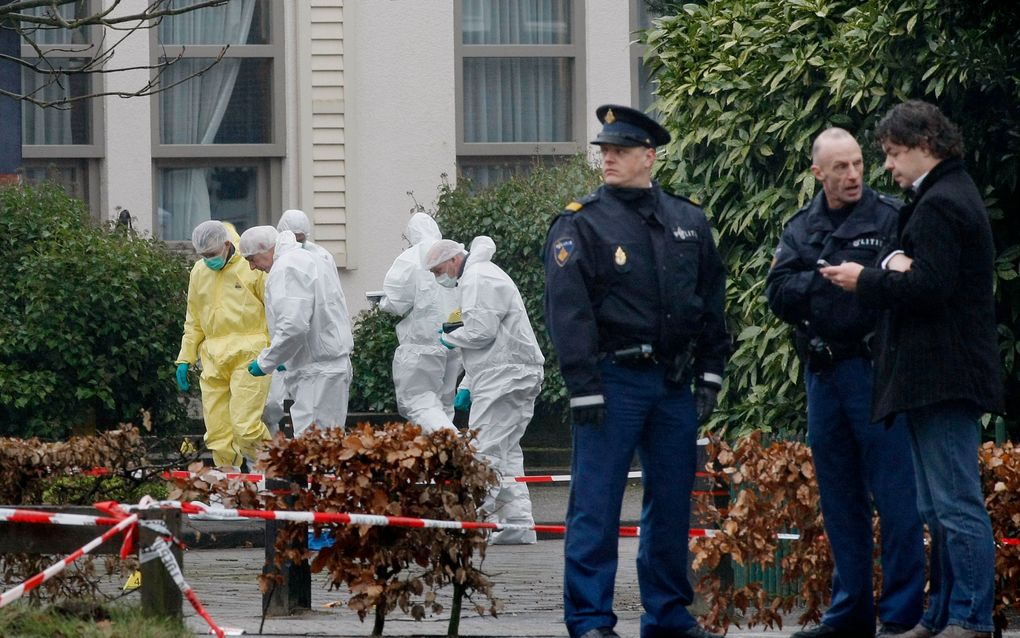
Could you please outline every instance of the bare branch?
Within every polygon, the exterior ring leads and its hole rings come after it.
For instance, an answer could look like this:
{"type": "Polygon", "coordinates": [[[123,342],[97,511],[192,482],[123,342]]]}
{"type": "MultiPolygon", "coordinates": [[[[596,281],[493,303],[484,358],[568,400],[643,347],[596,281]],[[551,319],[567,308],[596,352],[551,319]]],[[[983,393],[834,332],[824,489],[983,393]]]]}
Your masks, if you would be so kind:
{"type": "MultiPolygon", "coordinates": [[[[174,64],[183,59],[183,51],[172,57],[160,57],[163,61],[157,64],[134,67],[126,67],[108,70],[93,70],[78,73],[109,73],[133,69],[145,69],[154,70],[155,74],[139,89],[131,92],[117,91],[96,92],[78,96],[68,96],[55,100],[45,100],[36,97],[43,89],[54,84],[63,87],[59,80],[61,75],[70,75],[76,72],[72,70],[40,70],[41,73],[52,74],[47,82],[28,93],[18,93],[0,89],[0,95],[30,103],[42,108],[68,109],[75,103],[99,97],[114,96],[125,98],[149,96],[163,92],[203,75],[223,59],[228,47],[224,47],[214,59],[206,66],[185,77],[165,85],[160,81],[164,73],[174,64]]],[[[29,68],[35,67],[20,60],[10,59],[29,68]]]]}
{"type": "Polygon", "coordinates": [[[173,8],[170,0],[154,0],[140,13],[120,15],[113,15],[113,11],[122,0],[116,0],[104,10],[79,18],[67,20],[58,14],[57,7],[73,3],[77,0],[16,0],[7,4],[0,4],[0,22],[6,19],[15,22],[15,29],[21,29],[20,23],[28,23],[56,28],[73,29],[96,25],[114,28],[125,23],[146,22],[168,16],[180,15],[202,9],[224,5],[229,0],[202,0],[193,4],[178,8],[173,8]],[[43,16],[23,12],[40,7],[51,7],[54,9],[43,16]]]}

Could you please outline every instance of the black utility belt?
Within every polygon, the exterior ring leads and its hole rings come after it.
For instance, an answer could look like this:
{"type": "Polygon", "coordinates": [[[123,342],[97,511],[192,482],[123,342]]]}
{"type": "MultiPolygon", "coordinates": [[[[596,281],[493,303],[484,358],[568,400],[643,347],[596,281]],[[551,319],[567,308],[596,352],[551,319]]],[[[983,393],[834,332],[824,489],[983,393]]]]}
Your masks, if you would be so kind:
{"type": "Polygon", "coordinates": [[[649,344],[640,344],[635,346],[609,351],[603,354],[603,356],[610,359],[615,363],[623,365],[648,365],[655,364],[659,362],[655,352],[654,347],[649,344]]]}
{"type": "Polygon", "coordinates": [[[815,337],[808,345],[808,367],[813,371],[824,370],[839,362],[849,359],[860,357],[871,359],[871,351],[867,344],[863,341],[852,344],[831,344],[815,337]]]}

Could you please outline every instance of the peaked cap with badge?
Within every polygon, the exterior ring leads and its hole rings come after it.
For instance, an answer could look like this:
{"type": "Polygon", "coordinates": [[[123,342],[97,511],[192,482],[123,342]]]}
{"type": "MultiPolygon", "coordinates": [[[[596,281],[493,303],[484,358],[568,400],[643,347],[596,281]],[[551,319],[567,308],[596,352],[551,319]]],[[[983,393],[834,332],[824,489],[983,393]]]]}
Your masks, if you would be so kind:
{"type": "Polygon", "coordinates": [[[619,105],[602,105],[596,109],[596,116],[604,127],[590,144],[596,145],[609,144],[627,147],[643,146],[653,148],[666,144],[672,139],[669,132],[656,121],[641,111],[630,107],[619,105]]]}

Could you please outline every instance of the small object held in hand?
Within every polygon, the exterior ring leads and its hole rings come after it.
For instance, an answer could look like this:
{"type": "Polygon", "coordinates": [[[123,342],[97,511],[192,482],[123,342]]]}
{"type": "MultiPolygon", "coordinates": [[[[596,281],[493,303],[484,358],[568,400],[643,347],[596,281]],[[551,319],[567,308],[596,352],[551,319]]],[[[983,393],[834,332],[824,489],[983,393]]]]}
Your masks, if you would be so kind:
{"type": "Polygon", "coordinates": [[[444,322],[442,325],[442,333],[449,333],[454,331],[464,325],[462,321],[457,321],[455,322],[444,322]]]}
{"type": "Polygon", "coordinates": [[[833,265],[824,259],[818,259],[816,263],[819,267],[830,267],[833,265]]]}

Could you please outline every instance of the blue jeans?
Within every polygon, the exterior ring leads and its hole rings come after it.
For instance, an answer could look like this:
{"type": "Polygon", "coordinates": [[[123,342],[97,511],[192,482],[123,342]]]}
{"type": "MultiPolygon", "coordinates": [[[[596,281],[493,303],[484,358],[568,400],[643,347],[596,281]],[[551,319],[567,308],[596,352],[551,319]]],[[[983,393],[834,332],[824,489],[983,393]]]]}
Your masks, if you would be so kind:
{"type": "Polygon", "coordinates": [[[697,623],[685,607],[693,601],[693,591],[686,574],[691,492],[695,475],[697,424],[690,388],[666,383],[664,365],[622,367],[608,360],[600,364],[607,414],[603,426],[573,425],[572,477],[566,524],[564,591],[565,623],[574,638],[594,628],[615,626],[617,618],[612,610],[615,578],[618,564],[618,531],[623,493],[634,452],[638,452],[643,472],[643,503],[637,569],[644,612],[641,621],[641,638],[652,638],[686,630],[697,623]]]}
{"type": "Polygon", "coordinates": [[[878,510],[881,528],[882,591],[877,610],[882,623],[912,627],[922,618],[925,556],[922,522],[915,506],[915,481],[909,437],[901,418],[890,429],[870,421],[873,374],[869,360],[858,357],[837,362],[832,369],[819,374],[808,371],[805,376],[808,401],[808,435],[818,483],[824,523],[835,565],[832,582],[832,601],[821,621],[830,627],[867,636],[875,632],[875,604],[873,594],[873,507],[878,510]]]}
{"type": "Polygon", "coordinates": [[[993,631],[992,614],[995,579],[995,550],[990,521],[984,503],[977,457],[980,440],[979,409],[967,401],[948,401],[911,410],[906,413],[916,468],[918,507],[931,536],[930,584],[928,606],[921,623],[936,633],[948,625],[957,625],[973,631],[988,632],[993,631]]]}

